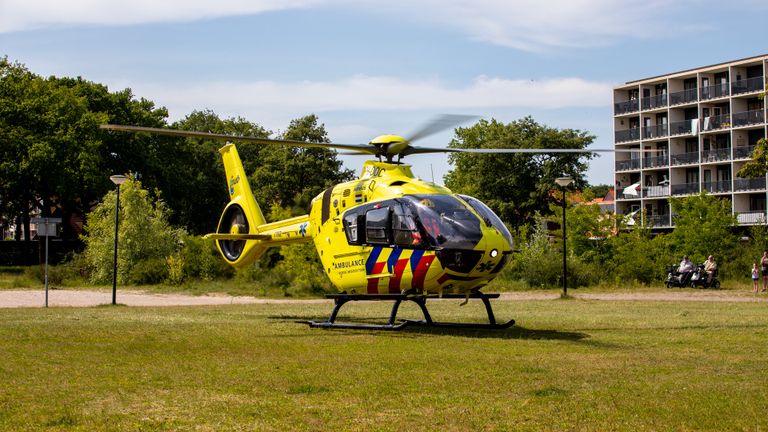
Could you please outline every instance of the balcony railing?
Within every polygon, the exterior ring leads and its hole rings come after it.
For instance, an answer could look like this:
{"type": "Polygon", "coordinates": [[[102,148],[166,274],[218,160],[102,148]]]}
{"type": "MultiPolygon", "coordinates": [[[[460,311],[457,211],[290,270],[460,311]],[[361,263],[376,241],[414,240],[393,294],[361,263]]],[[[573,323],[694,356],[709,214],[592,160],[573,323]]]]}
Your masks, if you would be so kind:
{"type": "Polygon", "coordinates": [[[750,78],[749,79],[736,81],[731,84],[731,93],[734,95],[751,92],[759,91],[763,91],[764,87],[764,79],[763,75],[758,77],[750,78]]]}
{"type": "Polygon", "coordinates": [[[639,110],[639,102],[636,98],[635,100],[631,100],[623,102],[615,103],[614,105],[615,111],[615,115],[626,114],[624,113],[635,112],[639,110]]]}
{"type": "Polygon", "coordinates": [[[632,159],[628,160],[622,160],[616,161],[616,170],[618,171],[635,170],[640,169],[640,159],[632,159]]]}
{"type": "Polygon", "coordinates": [[[764,177],[760,178],[751,179],[735,178],[734,181],[734,191],[743,191],[764,190],[766,186],[766,181],[764,177]]]}
{"type": "Polygon", "coordinates": [[[671,122],[669,125],[669,135],[675,135],[692,134],[692,124],[691,120],[685,120],[687,121],[671,122]]]}
{"type": "Polygon", "coordinates": [[[695,183],[689,183],[673,185],[671,187],[671,195],[680,195],[697,194],[699,191],[699,182],[695,183]]]}
{"type": "Polygon", "coordinates": [[[643,139],[650,139],[664,137],[668,135],[668,124],[658,124],[660,125],[648,126],[642,127],[643,131],[643,139]]]}
{"type": "Polygon", "coordinates": [[[669,186],[665,185],[659,185],[655,186],[649,186],[643,189],[643,197],[646,198],[661,197],[665,197],[669,196],[669,190],[670,192],[669,186]]]}
{"type": "Polygon", "coordinates": [[[699,152],[689,152],[687,153],[676,154],[671,156],[672,161],[672,165],[684,165],[698,163],[699,159],[699,152]]]}
{"type": "Polygon", "coordinates": [[[635,195],[629,194],[624,194],[623,191],[620,191],[616,193],[616,199],[640,199],[641,195],[639,194],[635,195]]]}
{"type": "Polygon", "coordinates": [[[642,109],[644,110],[653,109],[661,107],[667,107],[667,94],[658,95],[642,98],[642,109]]]}
{"type": "Polygon", "coordinates": [[[738,224],[764,224],[766,221],[766,212],[762,210],[755,211],[737,212],[737,220],[738,224]]]}
{"type": "Polygon", "coordinates": [[[727,128],[731,127],[731,114],[725,114],[721,115],[705,117],[703,123],[702,127],[702,131],[710,131],[714,130],[727,128]]]}
{"type": "Polygon", "coordinates": [[[751,156],[756,146],[754,145],[750,145],[748,146],[743,146],[734,148],[734,159],[747,159],[751,158],[751,156]]]}
{"type": "Polygon", "coordinates": [[[717,98],[724,97],[729,95],[729,87],[728,83],[722,83],[700,88],[700,99],[705,100],[717,98]]]}
{"type": "Polygon", "coordinates": [[[671,92],[669,96],[670,100],[670,105],[677,105],[687,103],[696,102],[698,99],[698,88],[691,88],[693,89],[688,89],[678,92],[672,93],[671,92]]]}
{"type": "Polygon", "coordinates": [[[643,158],[643,168],[650,168],[668,166],[668,158],[665,154],[664,156],[653,157],[649,157],[643,158]]]}
{"type": "Polygon", "coordinates": [[[640,128],[631,128],[633,129],[620,130],[615,132],[615,142],[635,141],[640,139],[640,128]]]}
{"type": "Polygon", "coordinates": [[[671,222],[670,215],[656,215],[648,216],[648,223],[653,227],[671,227],[671,222]]]}
{"type": "Polygon", "coordinates": [[[732,115],[732,127],[748,126],[747,125],[764,123],[765,115],[764,117],[764,112],[761,108],[760,110],[756,110],[734,113],[732,115]]]}
{"type": "Polygon", "coordinates": [[[711,162],[727,161],[731,159],[731,147],[725,148],[705,150],[702,153],[702,163],[711,162]]]}
{"type": "Polygon", "coordinates": [[[704,182],[702,185],[704,190],[710,193],[716,193],[731,192],[731,180],[724,180],[726,181],[704,182]]]}

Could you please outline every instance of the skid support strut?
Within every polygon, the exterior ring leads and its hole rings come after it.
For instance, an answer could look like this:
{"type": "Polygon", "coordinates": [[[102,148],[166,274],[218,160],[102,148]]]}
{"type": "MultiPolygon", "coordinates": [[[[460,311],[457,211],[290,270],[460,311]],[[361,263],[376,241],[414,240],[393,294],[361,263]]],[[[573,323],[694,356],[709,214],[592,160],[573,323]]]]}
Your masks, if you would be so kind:
{"type": "Polygon", "coordinates": [[[330,294],[325,297],[334,299],[334,307],[327,321],[308,321],[309,327],[322,328],[363,329],[384,330],[400,330],[409,326],[486,329],[506,329],[515,324],[514,319],[504,323],[497,323],[489,299],[499,298],[499,293],[488,294],[477,292],[469,295],[468,299],[480,299],[484,304],[488,317],[488,323],[433,322],[426,305],[427,299],[464,299],[468,297],[463,294],[444,294],[439,297],[435,295],[387,294],[330,294]],[[351,301],[390,301],[394,301],[388,323],[384,324],[335,323],[339,311],[343,305],[351,301]],[[403,301],[411,301],[417,304],[421,310],[424,317],[424,320],[405,320],[396,324],[396,319],[399,307],[403,301]]]}

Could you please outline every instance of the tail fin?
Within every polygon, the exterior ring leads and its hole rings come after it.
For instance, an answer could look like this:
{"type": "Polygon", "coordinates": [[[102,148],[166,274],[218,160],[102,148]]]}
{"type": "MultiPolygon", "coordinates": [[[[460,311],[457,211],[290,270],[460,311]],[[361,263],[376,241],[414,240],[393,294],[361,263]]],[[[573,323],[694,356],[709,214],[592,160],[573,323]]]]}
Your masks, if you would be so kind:
{"type": "MultiPolygon", "coordinates": [[[[258,227],[266,223],[264,216],[253,195],[250,187],[240,158],[236,148],[233,144],[228,144],[218,150],[222,156],[227,180],[230,200],[221,216],[216,233],[227,234],[258,234],[258,227]]],[[[254,240],[224,240],[218,239],[216,243],[219,250],[227,261],[235,267],[242,267],[255,261],[266,251],[267,247],[254,240]]]]}

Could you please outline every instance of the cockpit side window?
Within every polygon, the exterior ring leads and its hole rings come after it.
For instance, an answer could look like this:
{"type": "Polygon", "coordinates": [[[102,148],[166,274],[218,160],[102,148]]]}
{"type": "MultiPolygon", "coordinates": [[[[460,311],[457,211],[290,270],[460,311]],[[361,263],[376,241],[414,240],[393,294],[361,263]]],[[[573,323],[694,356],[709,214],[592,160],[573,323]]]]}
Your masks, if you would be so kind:
{"type": "Polygon", "coordinates": [[[401,247],[406,247],[419,248],[423,246],[423,237],[417,226],[413,215],[399,204],[394,206],[392,218],[392,227],[394,239],[394,244],[401,247]]]}
{"type": "Polygon", "coordinates": [[[360,225],[364,224],[364,216],[354,212],[347,212],[343,218],[343,225],[348,243],[351,245],[362,245],[365,241],[362,230],[360,225]]]}
{"type": "Polygon", "coordinates": [[[366,228],[366,239],[368,244],[377,244],[388,245],[391,243],[390,226],[391,220],[389,207],[388,207],[370,209],[366,214],[366,220],[365,224],[366,228]]]}

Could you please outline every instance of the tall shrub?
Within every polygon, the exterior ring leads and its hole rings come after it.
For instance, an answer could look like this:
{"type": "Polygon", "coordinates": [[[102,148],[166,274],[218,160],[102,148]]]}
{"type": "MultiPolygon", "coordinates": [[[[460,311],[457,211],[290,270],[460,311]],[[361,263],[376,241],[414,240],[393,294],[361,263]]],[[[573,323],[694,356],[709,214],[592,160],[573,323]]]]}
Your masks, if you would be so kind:
{"type": "MultiPolygon", "coordinates": [[[[171,227],[167,221],[167,211],[163,202],[158,198],[154,197],[135,179],[129,179],[120,189],[120,215],[118,236],[118,269],[117,278],[120,283],[145,283],[158,282],[167,276],[166,258],[170,256],[178,249],[182,231],[171,227]]],[[[83,255],[92,283],[107,283],[112,280],[113,256],[114,251],[116,191],[107,192],[100,204],[91,212],[84,228],[85,233],[82,238],[86,245],[83,255]]]]}

